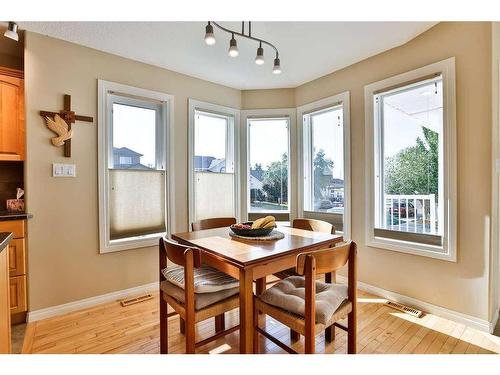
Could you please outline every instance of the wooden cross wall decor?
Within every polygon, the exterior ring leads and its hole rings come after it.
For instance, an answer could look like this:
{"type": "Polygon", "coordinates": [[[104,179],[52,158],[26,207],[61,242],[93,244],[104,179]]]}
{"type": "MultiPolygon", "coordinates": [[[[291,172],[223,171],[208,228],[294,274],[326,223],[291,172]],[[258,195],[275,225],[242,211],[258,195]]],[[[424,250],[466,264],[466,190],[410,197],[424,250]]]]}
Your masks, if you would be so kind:
{"type": "MultiPolygon", "coordinates": [[[[93,117],[77,115],[71,109],[71,96],[65,93],[64,98],[64,109],[58,112],[40,111],[40,115],[45,118],[48,123],[50,119],[57,121],[57,117],[60,117],[67,125],[67,132],[71,132],[71,125],[77,121],[94,122],[93,117]]],[[[64,140],[64,157],[71,157],[71,137],[64,140]]],[[[48,126],[61,137],[61,134],[60,134],[50,127],[49,123],[48,126]]],[[[56,145],[54,142],[53,140],[53,144],[56,145]]]]}

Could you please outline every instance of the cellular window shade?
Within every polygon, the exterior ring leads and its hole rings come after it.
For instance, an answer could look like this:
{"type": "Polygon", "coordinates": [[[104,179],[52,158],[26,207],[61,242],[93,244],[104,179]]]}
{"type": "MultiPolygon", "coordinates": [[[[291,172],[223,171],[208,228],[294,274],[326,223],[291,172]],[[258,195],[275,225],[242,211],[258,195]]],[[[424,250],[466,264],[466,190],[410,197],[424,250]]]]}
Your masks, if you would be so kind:
{"type": "Polygon", "coordinates": [[[195,196],[196,220],[201,220],[216,217],[231,217],[235,216],[234,173],[223,173],[195,172],[195,196]]]}
{"type": "Polygon", "coordinates": [[[165,171],[153,171],[109,169],[109,186],[110,240],[115,240],[130,237],[166,232],[165,217],[165,171]]]}

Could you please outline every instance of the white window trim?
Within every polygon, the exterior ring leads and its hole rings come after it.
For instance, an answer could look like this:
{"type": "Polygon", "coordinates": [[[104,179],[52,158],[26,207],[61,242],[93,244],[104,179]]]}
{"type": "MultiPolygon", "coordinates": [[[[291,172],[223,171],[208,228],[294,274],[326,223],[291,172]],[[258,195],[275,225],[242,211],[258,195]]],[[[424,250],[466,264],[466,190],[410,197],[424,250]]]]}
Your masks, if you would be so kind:
{"type": "MultiPolygon", "coordinates": [[[[189,98],[188,103],[188,180],[188,191],[189,211],[188,215],[189,223],[189,230],[191,230],[191,223],[195,222],[194,177],[194,139],[195,135],[194,126],[194,116],[196,110],[209,112],[233,118],[233,132],[234,152],[233,159],[234,164],[235,214],[238,222],[240,219],[240,179],[239,144],[240,114],[240,110],[235,108],[218,105],[189,98]]],[[[230,139],[225,145],[228,146],[230,139]]]]}
{"type": "MultiPolygon", "coordinates": [[[[279,213],[288,214],[291,222],[294,210],[293,198],[294,190],[292,184],[293,152],[291,145],[294,136],[296,125],[296,108],[284,108],[280,109],[263,109],[241,110],[243,129],[241,143],[245,147],[241,155],[241,169],[243,178],[241,185],[241,195],[242,199],[241,212],[241,217],[247,219],[249,214],[250,194],[248,187],[250,177],[249,158],[249,125],[248,120],[255,118],[263,119],[268,118],[289,118],[288,141],[288,211],[281,211],[279,213]]],[[[277,211],[263,212],[264,213],[277,214],[277,211]]]]}
{"type": "Polygon", "coordinates": [[[298,140],[297,144],[298,156],[298,215],[303,218],[304,214],[304,158],[303,116],[308,113],[341,104],[343,109],[343,130],[344,162],[344,214],[343,231],[338,233],[342,233],[344,238],[349,239],[351,235],[351,174],[350,129],[350,92],[346,91],[326,98],[297,107],[297,118],[299,121],[297,136],[298,140]]]}
{"type": "Polygon", "coordinates": [[[456,164],[456,112],[455,89],[455,57],[444,60],[392,77],[365,86],[365,130],[366,150],[365,155],[366,175],[366,201],[367,205],[366,216],[365,239],[367,246],[456,262],[456,239],[457,217],[456,209],[457,193],[456,164]],[[373,98],[376,92],[381,90],[428,77],[434,74],[442,74],[443,84],[443,102],[444,106],[443,113],[444,159],[444,200],[443,246],[441,247],[376,237],[374,236],[375,220],[375,199],[374,184],[375,158],[374,113],[373,98]]]}
{"type": "Polygon", "coordinates": [[[111,138],[110,113],[108,106],[108,93],[122,94],[140,98],[161,101],[165,103],[167,115],[163,122],[163,133],[159,145],[165,148],[164,159],[166,181],[165,185],[166,189],[165,196],[166,228],[168,236],[172,231],[172,219],[175,215],[174,183],[172,173],[174,169],[173,152],[173,136],[174,106],[174,96],[167,94],[103,80],[98,80],[98,178],[99,200],[99,248],[100,254],[145,247],[156,246],[160,237],[165,233],[133,237],[110,242],[109,233],[108,190],[108,165],[110,156],[107,147],[111,138]]]}

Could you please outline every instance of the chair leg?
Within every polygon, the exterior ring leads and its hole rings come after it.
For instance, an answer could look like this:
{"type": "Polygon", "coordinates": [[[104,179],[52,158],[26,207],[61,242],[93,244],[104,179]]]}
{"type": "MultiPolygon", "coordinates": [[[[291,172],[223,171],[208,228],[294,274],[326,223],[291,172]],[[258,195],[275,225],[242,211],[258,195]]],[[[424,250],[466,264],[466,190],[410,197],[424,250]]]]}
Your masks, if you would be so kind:
{"type": "Polygon", "coordinates": [[[330,325],[332,326],[326,328],[325,333],[325,341],[326,343],[330,343],[334,341],[335,339],[335,327],[334,325],[330,325]]]}
{"type": "Polygon", "coordinates": [[[215,332],[217,333],[221,332],[225,330],[225,317],[224,313],[215,316],[215,332]]]}
{"type": "Polygon", "coordinates": [[[168,306],[166,302],[163,298],[163,294],[164,293],[160,292],[160,354],[168,354],[168,316],[167,318],[168,310],[168,306]]]}
{"type": "Polygon", "coordinates": [[[186,332],[185,336],[186,344],[186,354],[195,354],[195,322],[194,315],[190,317],[190,314],[186,312],[185,328],[186,332]]]}
{"type": "Polygon", "coordinates": [[[348,354],[356,354],[357,352],[357,324],[356,311],[354,310],[349,314],[348,315],[348,331],[347,335],[348,337],[348,354]]]}
{"type": "Polygon", "coordinates": [[[179,329],[181,334],[185,335],[185,320],[183,318],[179,317],[179,329]]]}
{"type": "Polygon", "coordinates": [[[298,341],[300,338],[300,334],[294,330],[292,329],[290,329],[290,340],[292,343],[298,341]]]}
{"type": "Polygon", "coordinates": [[[254,302],[253,322],[253,353],[255,354],[259,354],[259,334],[257,330],[257,329],[259,325],[259,313],[260,313],[257,308],[255,303],[254,302]]]}
{"type": "Polygon", "coordinates": [[[313,334],[307,334],[306,332],[305,339],[305,354],[315,354],[315,335],[313,334]]]}

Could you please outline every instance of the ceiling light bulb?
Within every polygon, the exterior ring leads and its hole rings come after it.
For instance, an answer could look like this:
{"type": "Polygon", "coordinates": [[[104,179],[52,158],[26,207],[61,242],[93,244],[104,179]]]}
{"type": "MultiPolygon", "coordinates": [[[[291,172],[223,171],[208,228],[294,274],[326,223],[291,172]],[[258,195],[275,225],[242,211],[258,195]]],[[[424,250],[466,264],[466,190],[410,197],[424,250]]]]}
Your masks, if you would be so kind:
{"type": "Polygon", "coordinates": [[[264,63],[264,51],[262,47],[262,44],[260,43],[259,47],[257,50],[257,54],[255,59],[255,63],[258,65],[263,65],[264,63]]]}
{"type": "Polygon", "coordinates": [[[280,74],[281,72],[280,60],[277,56],[274,60],[273,73],[276,74],[280,74]]]}
{"type": "Polygon", "coordinates": [[[18,32],[17,34],[18,25],[14,22],[9,22],[8,25],[8,29],[5,31],[4,36],[13,40],[18,41],[19,39],[18,32]]]}
{"type": "Polygon", "coordinates": [[[232,57],[236,57],[239,55],[239,51],[238,51],[236,39],[235,40],[234,35],[233,33],[232,38],[230,41],[230,46],[228,52],[229,56],[232,57]]]}
{"type": "Polygon", "coordinates": [[[213,45],[217,42],[216,41],[213,31],[213,27],[209,22],[207,26],[206,27],[205,41],[207,45],[213,45]]]}

